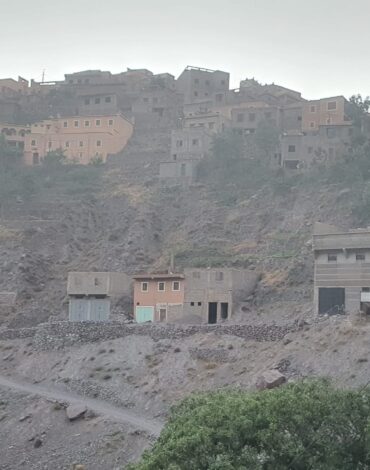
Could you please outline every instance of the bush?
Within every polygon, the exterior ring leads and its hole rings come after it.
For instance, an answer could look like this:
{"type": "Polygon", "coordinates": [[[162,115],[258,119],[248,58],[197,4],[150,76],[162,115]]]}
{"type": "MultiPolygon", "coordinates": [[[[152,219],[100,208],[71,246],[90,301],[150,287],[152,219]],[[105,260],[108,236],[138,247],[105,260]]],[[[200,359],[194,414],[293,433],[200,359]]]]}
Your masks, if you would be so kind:
{"type": "Polygon", "coordinates": [[[366,390],[338,390],[325,381],[303,381],[276,389],[262,392],[226,391],[191,396],[174,408],[169,421],[152,450],[146,452],[139,463],[128,468],[139,470],[230,470],[234,469],[273,470],[302,470],[306,469],[325,470],[349,470],[370,468],[369,438],[370,393],[366,390]]]}

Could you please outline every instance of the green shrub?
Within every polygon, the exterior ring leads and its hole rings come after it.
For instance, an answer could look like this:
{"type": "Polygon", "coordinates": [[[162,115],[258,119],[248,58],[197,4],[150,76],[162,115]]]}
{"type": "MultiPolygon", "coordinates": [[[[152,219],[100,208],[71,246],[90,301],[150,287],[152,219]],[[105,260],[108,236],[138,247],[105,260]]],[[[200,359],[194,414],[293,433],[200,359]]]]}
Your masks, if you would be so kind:
{"type": "Polygon", "coordinates": [[[272,470],[349,470],[370,468],[369,443],[370,393],[366,390],[338,390],[325,381],[303,381],[276,389],[262,392],[226,391],[193,395],[172,410],[171,416],[160,437],[152,449],[145,453],[140,463],[130,466],[130,470],[231,470],[235,469],[272,470]]]}

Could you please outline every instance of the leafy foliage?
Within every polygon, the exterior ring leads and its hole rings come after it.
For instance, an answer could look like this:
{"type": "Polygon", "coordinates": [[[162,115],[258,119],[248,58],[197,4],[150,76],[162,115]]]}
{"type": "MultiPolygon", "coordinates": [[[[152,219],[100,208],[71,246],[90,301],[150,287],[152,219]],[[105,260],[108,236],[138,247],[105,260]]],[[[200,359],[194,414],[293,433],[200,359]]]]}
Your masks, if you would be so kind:
{"type": "Polygon", "coordinates": [[[173,409],[170,419],[153,449],[145,453],[140,463],[129,467],[133,470],[232,470],[236,469],[271,470],[302,470],[306,469],[325,470],[349,470],[370,468],[369,442],[370,393],[364,390],[337,390],[326,381],[304,381],[269,391],[261,392],[225,391],[191,396],[173,409]]]}

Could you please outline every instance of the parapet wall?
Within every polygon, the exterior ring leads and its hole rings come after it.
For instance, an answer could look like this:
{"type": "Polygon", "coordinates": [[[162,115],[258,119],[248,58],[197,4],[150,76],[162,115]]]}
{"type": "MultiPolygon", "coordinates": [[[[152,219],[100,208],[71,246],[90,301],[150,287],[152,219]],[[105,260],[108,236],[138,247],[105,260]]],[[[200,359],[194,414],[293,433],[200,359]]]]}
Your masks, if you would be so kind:
{"type": "Polygon", "coordinates": [[[56,322],[54,323],[46,323],[33,328],[11,329],[0,331],[0,340],[7,340],[31,338],[35,347],[41,350],[48,350],[59,349],[69,346],[92,342],[104,341],[132,335],[148,336],[154,340],[186,338],[199,333],[213,333],[217,335],[230,335],[240,337],[246,340],[263,341],[277,341],[283,339],[285,335],[300,328],[297,324],[281,326],[273,325],[250,325],[246,324],[238,325],[179,325],[145,324],[97,323],[56,322]]]}

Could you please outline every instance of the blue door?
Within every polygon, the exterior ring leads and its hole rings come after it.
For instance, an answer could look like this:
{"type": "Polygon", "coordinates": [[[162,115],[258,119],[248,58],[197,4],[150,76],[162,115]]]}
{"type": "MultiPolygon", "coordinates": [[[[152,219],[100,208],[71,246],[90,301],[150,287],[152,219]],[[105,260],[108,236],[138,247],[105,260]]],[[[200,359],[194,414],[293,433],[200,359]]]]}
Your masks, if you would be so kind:
{"type": "Polygon", "coordinates": [[[137,323],[141,323],[150,321],[154,322],[154,307],[136,306],[135,316],[136,320],[137,323]]]}

